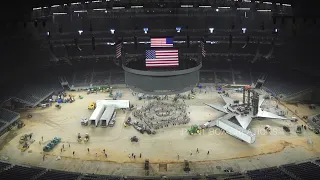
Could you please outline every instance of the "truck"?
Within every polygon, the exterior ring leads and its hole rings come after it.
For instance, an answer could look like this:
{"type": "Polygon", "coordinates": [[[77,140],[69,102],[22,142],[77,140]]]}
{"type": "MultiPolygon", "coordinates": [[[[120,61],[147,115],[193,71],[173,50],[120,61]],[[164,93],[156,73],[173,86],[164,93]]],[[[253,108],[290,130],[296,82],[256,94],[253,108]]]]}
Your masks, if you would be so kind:
{"type": "Polygon", "coordinates": [[[198,126],[196,125],[192,125],[190,129],[189,128],[188,132],[190,135],[196,134],[194,133],[200,134],[200,130],[198,126]]]}

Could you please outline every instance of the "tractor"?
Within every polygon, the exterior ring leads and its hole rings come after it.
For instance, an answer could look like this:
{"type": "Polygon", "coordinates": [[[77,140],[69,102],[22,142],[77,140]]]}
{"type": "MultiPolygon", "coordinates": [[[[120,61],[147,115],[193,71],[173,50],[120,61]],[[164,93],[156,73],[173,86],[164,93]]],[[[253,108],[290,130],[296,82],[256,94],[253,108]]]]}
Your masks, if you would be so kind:
{"type": "Polygon", "coordinates": [[[17,125],[19,126],[17,126],[19,129],[25,126],[25,124],[21,121],[19,121],[17,125]]]}
{"type": "Polygon", "coordinates": [[[131,137],[130,141],[131,139],[131,142],[138,142],[139,141],[137,137],[136,136],[132,136],[134,137],[131,137]]]}
{"type": "Polygon", "coordinates": [[[29,133],[31,134],[26,134],[20,137],[19,143],[22,144],[26,142],[27,141],[29,140],[27,139],[31,139],[33,133],[29,133]]]}
{"type": "Polygon", "coordinates": [[[29,147],[29,145],[26,141],[21,149],[21,152],[25,152],[29,147]]]}
{"type": "Polygon", "coordinates": [[[89,110],[94,110],[96,107],[96,103],[94,102],[92,102],[88,107],[89,110]]]}
{"type": "Polygon", "coordinates": [[[90,134],[86,133],[84,138],[84,142],[88,142],[89,140],[89,135],[90,134]]]}
{"type": "Polygon", "coordinates": [[[77,140],[80,144],[82,142],[82,138],[79,132],[78,135],[77,140]]]}
{"type": "Polygon", "coordinates": [[[198,126],[196,125],[195,125],[191,126],[191,127],[188,131],[189,134],[191,135],[196,134],[194,133],[200,134],[200,130],[198,126]]]}
{"type": "Polygon", "coordinates": [[[131,117],[128,117],[127,121],[124,123],[124,127],[126,127],[132,125],[132,124],[131,120],[132,122],[131,117]]]}
{"type": "Polygon", "coordinates": [[[301,134],[302,132],[302,126],[298,125],[296,131],[297,134],[301,134]]]}

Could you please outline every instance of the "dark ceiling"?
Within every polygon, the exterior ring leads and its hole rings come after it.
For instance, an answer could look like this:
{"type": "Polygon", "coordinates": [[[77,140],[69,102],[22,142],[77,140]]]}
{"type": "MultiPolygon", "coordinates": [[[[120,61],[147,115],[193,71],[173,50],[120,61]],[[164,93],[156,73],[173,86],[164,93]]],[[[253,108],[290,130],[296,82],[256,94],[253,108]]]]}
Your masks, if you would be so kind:
{"type": "MultiPolygon", "coordinates": [[[[149,37],[155,35],[174,36],[176,40],[186,40],[186,34],[182,33],[178,35],[174,31],[174,27],[178,24],[189,24],[190,33],[188,32],[191,41],[196,41],[207,34],[207,40],[214,41],[221,41],[222,44],[208,46],[208,53],[232,53],[235,55],[240,54],[244,55],[249,54],[250,60],[257,50],[257,42],[267,41],[265,45],[260,45],[262,55],[267,55],[271,48],[272,41],[275,41],[277,47],[273,53],[273,57],[283,62],[291,68],[308,68],[313,67],[314,59],[319,56],[317,46],[318,40],[320,39],[318,33],[319,27],[308,23],[306,26],[301,19],[306,18],[311,22],[314,19],[319,17],[318,10],[318,2],[309,0],[276,0],[276,2],[292,4],[293,14],[289,16],[297,17],[297,24],[301,25],[298,30],[297,36],[292,37],[292,20],[286,21],[285,25],[281,24],[281,18],[278,20],[276,25],[281,29],[281,33],[276,38],[272,31],[275,27],[270,16],[260,16],[249,21],[241,21],[241,16],[231,17],[221,17],[153,18],[141,18],[125,19],[109,18],[105,19],[76,16],[71,20],[65,17],[57,17],[54,23],[49,19],[45,28],[41,28],[42,25],[40,20],[38,27],[29,32],[28,36],[24,36],[20,39],[14,34],[26,34],[26,30],[23,27],[23,22],[29,21],[28,26],[33,26],[32,13],[32,8],[42,6],[49,6],[57,4],[62,4],[75,1],[60,0],[56,1],[30,0],[32,1],[9,1],[8,8],[1,11],[2,25],[11,24],[17,22],[21,22],[17,25],[7,27],[7,33],[0,34],[5,40],[2,49],[6,49],[1,56],[7,59],[12,68],[5,68],[9,71],[13,68],[22,70],[29,66],[33,67],[40,66],[43,61],[52,57],[49,53],[47,39],[43,39],[47,31],[50,31],[52,35],[51,43],[54,47],[54,53],[58,58],[65,55],[65,49],[60,46],[66,44],[74,44],[74,39],[77,35],[77,30],[82,29],[86,32],[79,39],[79,44],[81,44],[82,52],[77,51],[72,45],[68,49],[70,57],[89,56],[106,55],[113,54],[113,50],[105,46],[98,45],[107,41],[114,41],[114,37],[110,35],[109,28],[114,27],[123,30],[123,32],[118,32],[117,37],[123,37],[129,41],[133,41],[133,34],[126,31],[138,28],[140,32],[135,34],[140,40],[144,40],[149,37]],[[250,34],[252,43],[245,49],[241,48],[245,42],[246,35],[241,35],[240,27],[245,25],[249,29],[247,34],[250,34]],[[231,32],[235,39],[232,51],[228,49],[228,37],[230,33],[230,26],[234,22],[237,30],[231,32]],[[154,35],[151,31],[147,36],[140,30],[150,21],[155,30],[154,35]],[[208,34],[208,27],[213,26],[219,30],[213,35],[208,34]],[[97,47],[94,53],[91,46],[92,36],[95,36],[97,47]],[[257,31],[260,27],[261,21],[265,21],[265,32],[257,31]],[[166,31],[161,33],[160,26],[164,29],[171,29],[173,32],[166,31]],[[93,32],[89,32],[90,22],[93,27],[93,32]],[[63,32],[59,34],[59,26],[62,25],[63,32]],[[15,36],[15,41],[9,38],[15,36]],[[36,32],[39,36],[31,35],[36,32]],[[43,50],[44,45],[47,49],[43,50]]],[[[213,5],[220,4],[231,1],[225,0],[218,0],[214,1],[208,0],[139,0],[123,0],[114,3],[133,3],[153,4],[169,2],[173,2],[179,4],[208,3],[213,5]]],[[[129,53],[143,52],[145,48],[142,44],[136,50],[130,46],[126,47],[129,53]]],[[[197,52],[193,45],[189,48],[181,47],[183,52],[197,52]]],[[[319,26],[319,18],[317,23],[319,26]]],[[[241,56],[242,59],[247,60],[241,56]]]]}

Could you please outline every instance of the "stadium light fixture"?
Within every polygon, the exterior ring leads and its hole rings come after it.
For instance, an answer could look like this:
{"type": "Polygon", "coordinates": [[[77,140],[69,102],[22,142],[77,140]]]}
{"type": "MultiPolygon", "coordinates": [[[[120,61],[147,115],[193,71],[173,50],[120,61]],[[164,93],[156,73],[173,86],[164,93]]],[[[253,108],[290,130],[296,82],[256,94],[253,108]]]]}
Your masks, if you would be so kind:
{"type": "Polygon", "coordinates": [[[50,36],[50,31],[47,31],[46,34],[48,36],[50,36]]]}
{"type": "Polygon", "coordinates": [[[213,33],[214,32],[214,28],[209,28],[210,33],[213,33]]]}
{"type": "Polygon", "coordinates": [[[216,9],[216,12],[219,12],[219,9],[216,9]]]}
{"type": "Polygon", "coordinates": [[[246,32],[246,28],[242,28],[242,33],[245,34],[246,32]]]}
{"type": "Polygon", "coordinates": [[[37,8],[33,8],[33,11],[37,10],[41,10],[43,8],[39,7],[37,8]]]}
{"type": "Polygon", "coordinates": [[[83,30],[78,30],[79,35],[81,35],[83,32],[83,30]]]}
{"type": "Polygon", "coordinates": [[[278,33],[279,29],[275,28],[274,31],[274,33],[278,33]]]}
{"type": "Polygon", "coordinates": [[[148,32],[148,28],[143,28],[145,34],[149,33],[148,32]]]}
{"type": "Polygon", "coordinates": [[[115,29],[113,28],[111,29],[110,30],[111,34],[114,34],[115,33],[115,29]]]}
{"type": "Polygon", "coordinates": [[[176,27],[177,34],[178,33],[182,32],[181,31],[181,27],[176,27]]]}

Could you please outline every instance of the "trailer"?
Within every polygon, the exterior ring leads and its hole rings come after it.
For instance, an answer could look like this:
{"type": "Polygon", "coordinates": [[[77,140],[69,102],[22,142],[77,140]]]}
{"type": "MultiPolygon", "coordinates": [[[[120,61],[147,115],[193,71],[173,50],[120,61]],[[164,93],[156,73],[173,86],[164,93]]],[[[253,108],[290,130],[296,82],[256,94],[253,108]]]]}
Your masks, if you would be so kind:
{"type": "Polygon", "coordinates": [[[256,135],[250,131],[243,128],[231,122],[226,119],[224,120],[220,120],[217,122],[217,126],[225,130],[228,134],[246,142],[251,144],[255,142],[256,138],[256,135]]]}
{"type": "Polygon", "coordinates": [[[114,111],[114,112],[111,119],[108,124],[109,127],[113,127],[115,125],[116,117],[116,111],[114,111]]]}
{"type": "Polygon", "coordinates": [[[100,119],[100,123],[101,127],[107,127],[109,123],[112,118],[115,111],[115,107],[113,106],[107,106],[105,110],[100,119]]]}
{"type": "Polygon", "coordinates": [[[105,106],[101,105],[98,105],[94,111],[89,119],[89,124],[91,125],[95,125],[97,127],[99,123],[101,117],[105,109],[105,106]]]}
{"type": "Polygon", "coordinates": [[[115,108],[119,108],[119,109],[123,108],[128,109],[130,107],[130,103],[129,100],[97,100],[96,102],[97,106],[98,106],[102,105],[106,107],[107,106],[111,106],[111,105],[115,107],[115,108]]]}

